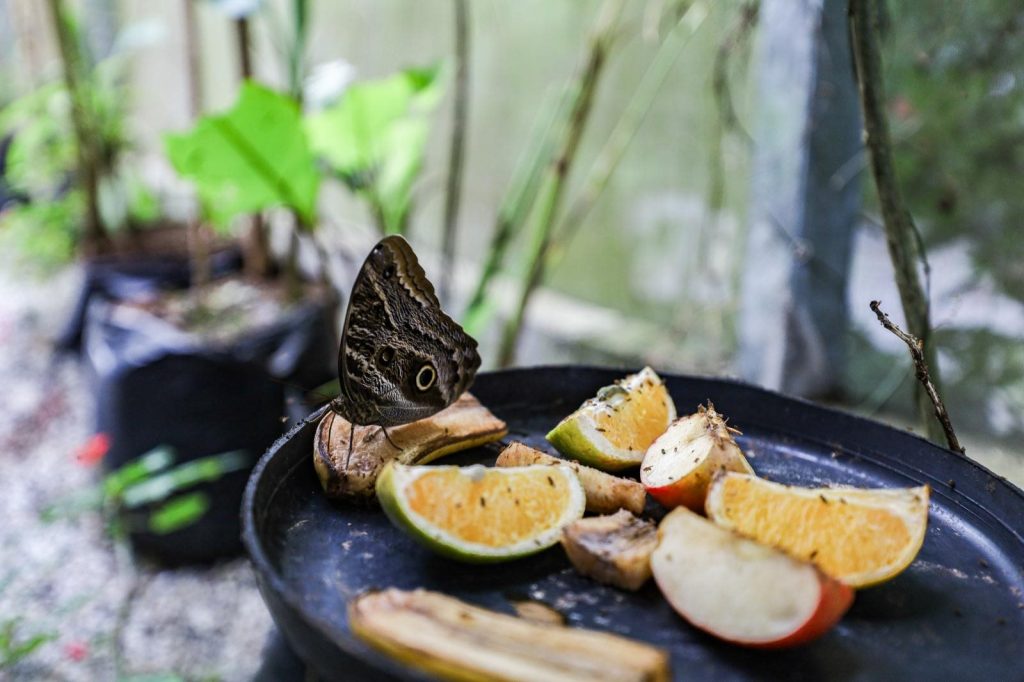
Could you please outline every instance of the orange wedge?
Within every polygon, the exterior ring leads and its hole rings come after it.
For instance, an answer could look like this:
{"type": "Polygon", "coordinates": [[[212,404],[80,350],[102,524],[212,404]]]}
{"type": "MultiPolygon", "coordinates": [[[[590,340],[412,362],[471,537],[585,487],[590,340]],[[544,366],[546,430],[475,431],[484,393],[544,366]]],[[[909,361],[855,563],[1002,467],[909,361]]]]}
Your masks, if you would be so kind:
{"type": "Polygon", "coordinates": [[[923,543],[928,520],[929,486],[895,489],[865,489],[845,487],[809,488],[782,485],[749,475],[729,472],[716,478],[708,492],[706,507],[708,517],[718,524],[767,545],[775,546],[795,557],[813,562],[825,573],[852,587],[859,588],[878,584],[894,577],[912,563],[923,543]]]}
{"type": "Polygon", "coordinates": [[[617,471],[639,465],[649,447],[668,427],[676,417],[676,408],[662,380],[651,368],[646,367],[639,372],[599,390],[596,397],[588,400],[575,412],[567,417],[547,434],[547,438],[559,452],[586,465],[608,471],[617,471]]]}
{"type": "Polygon", "coordinates": [[[585,493],[573,469],[565,465],[492,468],[476,465],[466,467],[448,466],[407,466],[390,461],[376,481],[376,494],[385,512],[394,524],[428,547],[441,554],[464,561],[481,563],[501,561],[536,553],[558,542],[565,526],[583,516],[585,504],[585,493]]]}

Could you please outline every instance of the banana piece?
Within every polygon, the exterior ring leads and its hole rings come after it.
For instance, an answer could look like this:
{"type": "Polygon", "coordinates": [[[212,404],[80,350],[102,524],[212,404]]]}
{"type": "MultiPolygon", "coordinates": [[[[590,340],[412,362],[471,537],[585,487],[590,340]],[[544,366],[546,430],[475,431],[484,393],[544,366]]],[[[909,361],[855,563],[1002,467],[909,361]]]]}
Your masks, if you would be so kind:
{"type": "Polygon", "coordinates": [[[447,408],[428,418],[388,429],[391,443],[379,426],[356,426],[353,432],[353,445],[349,456],[350,422],[328,410],[323,416],[315,432],[313,459],[318,478],[328,497],[353,501],[368,501],[373,497],[377,477],[387,462],[395,460],[403,464],[424,464],[449,454],[501,439],[507,432],[507,426],[467,391],[447,408]]]}
{"type": "Polygon", "coordinates": [[[588,512],[602,514],[612,513],[620,509],[626,509],[636,514],[642,513],[645,505],[646,493],[643,485],[636,481],[615,476],[570,460],[557,458],[518,442],[513,442],[502,451],[496,462],[496,466],[503,467],[528,466],[537,464],[554,465],[568,465],[575,471],[586,493],[586,508],[588,512]]]}
{"type": "Polygon", "coordinates": [[[650,558],[658,543],[656,526],[650,522],[636,517],[628,511],[620,510],[617,514],[581,519],[563,529],[562,545],[577,571],[600,582],[631,590],[637,590],[651,577],[650,558]]]}
{"type": "Polygon", "coordinates": [[[354,634],[371,646],[403,663],[448,680],[463,681],[495,680],[513,682],[528,680],[534,682],[666,682],[670,679],[668,654],[663,650],[612,634],[551,624],[540,624],[473,606],[444,594],[423,590],[407,591],[389,589],[360,595],[350,603],[348,609],[349,624],[354,634]]]}

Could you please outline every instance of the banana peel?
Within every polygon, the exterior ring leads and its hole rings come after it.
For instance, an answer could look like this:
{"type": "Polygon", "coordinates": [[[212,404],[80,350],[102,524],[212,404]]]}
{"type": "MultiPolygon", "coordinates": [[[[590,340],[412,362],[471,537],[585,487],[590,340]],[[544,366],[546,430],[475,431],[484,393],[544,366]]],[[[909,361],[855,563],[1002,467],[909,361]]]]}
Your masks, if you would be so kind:
{"type": "Polygon", "coordinates": [[[485,680],[547,682],[667,682],[670,678],[668,654],[663,650],[610,633],[533,622],[474,606],[442,594],[421,589],[410,591],[389,589],[361,595],[349,603],[348,616],[352,632],[365,642],[402,663],[445,679],[463,682],[485,680]]]}

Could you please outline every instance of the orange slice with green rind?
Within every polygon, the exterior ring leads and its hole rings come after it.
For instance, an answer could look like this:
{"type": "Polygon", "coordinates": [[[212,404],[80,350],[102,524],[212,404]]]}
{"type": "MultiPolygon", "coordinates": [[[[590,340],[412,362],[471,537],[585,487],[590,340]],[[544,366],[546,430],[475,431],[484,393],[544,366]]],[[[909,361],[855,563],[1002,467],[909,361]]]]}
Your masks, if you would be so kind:
{"type": "Polygon", "coordinates": [[[563,455],[590,466],[608,471],[617,471],[637,466],[641,463],[648,447],[664,432],[676,417],[676,408],[661,378],[649,366],[644,369],[600,390],[596,397],[588,400],[547,434],[547,439],[563,455]]]}
{"type": "Polygon", "coordinates": [[[383,469],[376,483],[376,494],[385,512],[394,524],[431,549],[445,556],[473,563],[497,562],[534,554],[557,543],[565,526],[582,517],[585,507],[585,493],[574,471],[565,465],[493,468],[476,465],[466,467],[448,466],[407,466],[392,462],[383,469]]]}

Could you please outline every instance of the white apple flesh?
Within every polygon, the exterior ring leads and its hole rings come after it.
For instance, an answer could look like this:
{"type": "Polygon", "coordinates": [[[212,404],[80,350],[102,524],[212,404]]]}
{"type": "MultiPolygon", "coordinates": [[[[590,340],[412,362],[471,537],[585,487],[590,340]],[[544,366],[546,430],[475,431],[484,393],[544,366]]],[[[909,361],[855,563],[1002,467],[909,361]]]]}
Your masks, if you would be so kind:
{"type": "Polygon", "coordinates": [[[853,590],[826,576],[811,564],[793,558],[775,549],[741,537],[680,506],[666,516],[658,527],[659,543],[651,558],[651,567],[656,583],[673,608],[692,625],[721,639],[754,648],[779,648],[806,643],[824,634],[839,620],[852,603],[853,590]]]}
{"type": "Polygon", "coordinates": [[[754,473],[734,439],[725,421],[709,403],[708,407],[701,406],[696,413],[678,419],[649,447],[641,465],[640,479],[649,494],[661,504],[670,508],[682,505],[696,511],[702,511],[708,489],[716,473],[720,471],[731,471],[750,474],[754,473]]]}

